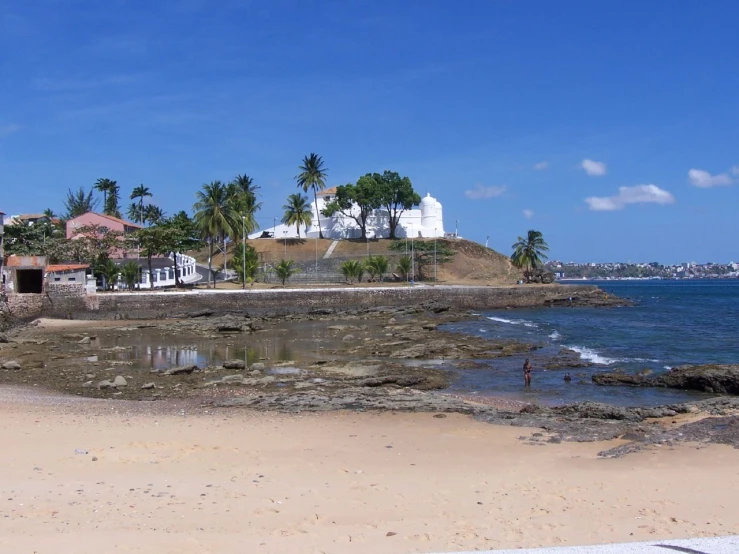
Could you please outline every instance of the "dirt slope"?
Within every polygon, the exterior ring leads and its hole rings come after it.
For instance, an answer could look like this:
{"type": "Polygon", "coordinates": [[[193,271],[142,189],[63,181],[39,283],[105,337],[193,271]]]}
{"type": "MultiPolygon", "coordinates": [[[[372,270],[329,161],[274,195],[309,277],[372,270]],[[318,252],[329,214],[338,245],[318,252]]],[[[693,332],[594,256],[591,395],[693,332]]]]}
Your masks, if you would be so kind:
{"type": "MultiPolygon", "coordinates": [[[[452,261],[438,266],[438,279],[440,283],[453,284],[463,284],[514,283],[519,277],[519,272],[512,266],[508,257],[474,242],[463,239],[439,239],[438,244],[447,246],[456,252],[452,261]]],[[[301,262],[311,262],[318,257],[319,264],[332,243],[329,239],[293,239],[284,240],[276,239],[261,239],[249,240],[248,244],[256,249],[262,262],[271,263],[283,258],[301,262]]],[[[389,250],[392,241],[385,239],[367,241],[355,240],[342,240],[338,242],[331,256],[332,259],[366,258],[367,255],[383,255],[391,258],[391,267],[395,265],[399,256],[403,254],[389,250]]],[[[208,250],[201,250],[194,255],[199,263],[207,263],[208,250]]],[[[223,254],[215,254],[213,262],[214,267],[223,264],[223,254]]],[[[229,258],[233,252],[234,244],[229,249],[229,258]]],[[[433,276],[433,268],[426,271],[433,276]]],[[[425,239],[431,243],[434,239],[425,239]]]]}

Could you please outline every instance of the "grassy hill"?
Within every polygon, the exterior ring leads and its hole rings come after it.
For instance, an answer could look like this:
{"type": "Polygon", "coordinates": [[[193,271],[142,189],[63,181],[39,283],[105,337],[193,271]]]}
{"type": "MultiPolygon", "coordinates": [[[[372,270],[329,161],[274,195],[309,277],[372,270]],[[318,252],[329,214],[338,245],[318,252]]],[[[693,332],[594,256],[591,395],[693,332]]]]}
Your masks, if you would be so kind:
{"type": "MultiPolygon", "coordinates": [[[[275,239],[256,239],[247,241],[258,253],[262,263],[273,265],[284,258],[294,260],[296,264],[311,270],[314,266],[317,258],[321,271],[334,270],[346,259],[365,259],[368,255],[384,255],[391,259],[391,267],[393,271],[399,257],[405,254],[390,250],[391,241],[387,239],[379,239],[366,241],[357,239],[339,240],[329,259],[323,259],[333,241],[326,239],[288,239],[287,240],[275,239]]],[[[521,273],[512,266],[509,257],[467,239],[438,239],[438,245],[445,245],[456,253],[450,262],[437,265],[438,282],[449,284],[494,284],[515,283],[521,273]]],[[[206,248],[193,254],[199,263],[207,263],[208,252],[206,248]]],[[[213,266],[223,266],[223,253],[216,253],[213,260],[213,266]]],[[[231,244],[228,249],[229,259],[237,245],[231,244]]],[[[413,242],[433,242],[433,239],[417,239],[413,242]]],[[[426,272],[433,274],[432,268],[426,272]]],[[[408,246],[409,251],[411,247],[410,240],[408,246]]]]}

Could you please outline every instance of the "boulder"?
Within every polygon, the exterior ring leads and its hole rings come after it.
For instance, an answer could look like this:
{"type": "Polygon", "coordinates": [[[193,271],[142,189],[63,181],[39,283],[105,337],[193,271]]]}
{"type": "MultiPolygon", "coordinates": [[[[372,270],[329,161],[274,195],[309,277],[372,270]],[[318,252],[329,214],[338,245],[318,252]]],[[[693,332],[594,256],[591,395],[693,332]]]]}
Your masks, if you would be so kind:
{"type": "Polygon", "coordinates": [[[183,366],[179,367],[171,368],[167,370],[162,374],[170,376],[183,375],[187,375],[191,374],[198,369],[196,365],[191,365],[189,366],[183,366]]]}
{"type": "Polygon", "coordinates": [[[653,386],[686,389],[712,393],[739,395],[739,364],[707,364],[705,365],[688,365],[676,367],[666,373],[655,377],[650,380],[653,386]]]}
{"type": "Polygon", "coordinates": [[[22,367],[19,362],[15,361],[8,361],[2,364],[2,368],[8,370],[18,370],[22,369],[22,367]]]}
{"type": "Polygon", "coordinates": [[[91,341],[91,339],[89,336],[85,336],[87,337],[84,337],[78,341],[78,344],[83,345],[89,345],[91,341]]]}
{"type": "Polygon", "coordinates": [[[242,360],[235,359],[229,360],[224,361],[222,365],[226,369],[236,370],[240,370],[245,369],[246,363],[242,360]]]}
{"type": "Polygon", "coordinates": [[[141,386],[141,389],[144,390],[154,389],[155,387],[155,383],[151,382],[149,383],[147,383],[141,386]]]}
{"type": "Polygon", "coordinates": [[[9,340],[8,336],[4,333],[0,333],[0,343],[8,343],[9,341],[9,340]]]}
{"type": "Polygon", "coordinates": [[[87,381],[84,383],[82,385],[83,388],[91,388],[94,386],[93,381],[89,380],[91,381],[87,381]]]}
{"type": "Polygon", "coordinates": [[[97,384],[97,388],[101,390],[112,388],[115,388],[115,385],[109,380],[102,380],[97,384]]]}
{"type": "Polygon", "coordinates": [[[603,373],[593,375],[592,380],[599,385],[617,385],[672,388],[697,391],[709,393],[739,395],[739,364],[707,364],[705,365],[690,365],[678,366],[667,372],[656,376],[649,376],[642,374],[629,374],[621,372],[603,373]]]}
{"type": "Polygon", "coordinates": [[[258,362],[257,362],[252,364],[249,368],[250,371],[264,371],[265,367],[264,363],[258,362]]]}
{"type": "Polygon", "coordinates": [[[123,376],[117,375],[113,381],[113,385],[116,387],[124,387],[128,384],[126,380],[123,376]]]}
{"type": "Polygon", "coordinates": [[[351,342],[355,340],[355,339],[354,335],[350,334],[343,336],[343,342],[351,342]]]}

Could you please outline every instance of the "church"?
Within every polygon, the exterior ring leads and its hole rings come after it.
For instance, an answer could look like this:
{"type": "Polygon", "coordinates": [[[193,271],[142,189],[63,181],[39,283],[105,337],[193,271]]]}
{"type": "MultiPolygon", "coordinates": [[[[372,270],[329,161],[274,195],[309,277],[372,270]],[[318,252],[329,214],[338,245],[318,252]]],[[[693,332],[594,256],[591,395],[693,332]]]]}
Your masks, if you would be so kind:
{"type": "MultiPolygon", "coordinates": [[[[419,207],[403,211],[400,216],[396,232],[396,238],[424,238],[445,237],[442,204],[428,193],[422,200],[419,207]]],[[[357,238],[361,237],[361,230],[355,219],[338,212],[330,217],[319,215],[323,238],[336,240],[357,238]]],[[[317,196],[317,203],[312,201],[312,223],[306,230],[301,225],[301,237],[315,238],[319,236],[318,215],[334,197],[337,188],[333,187],[319,192],[317,196]]],[[[367,219],[367,238],[389,238],[389,215],[386,209],[378,208],[371,213],[367,219]]],[[[265,236],[265,231],[277,239],[297,237],[296,225],[287,225],[275,222],[274,227],[253,233],[248,238],[253,239],[265,236]]],[[[359,209],[353,206],[352,213],[359,214],[359,209]]]]}

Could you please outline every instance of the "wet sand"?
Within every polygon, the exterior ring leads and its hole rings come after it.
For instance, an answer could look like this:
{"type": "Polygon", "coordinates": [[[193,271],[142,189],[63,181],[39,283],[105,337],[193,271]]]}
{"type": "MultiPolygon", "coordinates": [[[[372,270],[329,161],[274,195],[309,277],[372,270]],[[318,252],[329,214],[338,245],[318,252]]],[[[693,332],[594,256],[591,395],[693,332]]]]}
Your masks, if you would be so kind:
{"type": "Polygon", "coordinates": [[[5,386],[0,394],[0,437],[5,448],[0,453],[0,552],[83,553],[118,551],[144,553],[265,552],[396,553],[581,544],[739,533],[739,498],[735,494],[739,451],[719,444],[699,449],[690,445],[639,452],[622,459],[597,459],[597,452],[616,443],[567,443],[538,446],[518,439],[534,430],[488,425],[454,413],[441,418],[428,414],[352,413],[346,412],[298,415],[205,409],[184,400],[152,403],[74,398],[5,386]]]}

